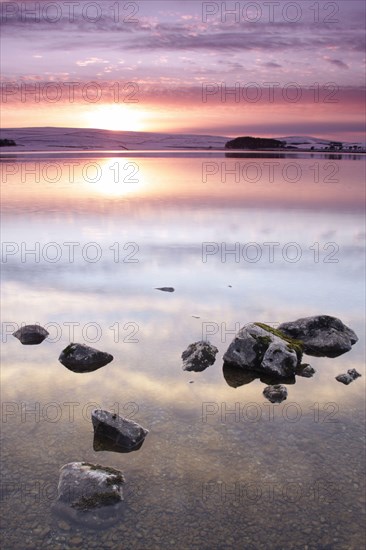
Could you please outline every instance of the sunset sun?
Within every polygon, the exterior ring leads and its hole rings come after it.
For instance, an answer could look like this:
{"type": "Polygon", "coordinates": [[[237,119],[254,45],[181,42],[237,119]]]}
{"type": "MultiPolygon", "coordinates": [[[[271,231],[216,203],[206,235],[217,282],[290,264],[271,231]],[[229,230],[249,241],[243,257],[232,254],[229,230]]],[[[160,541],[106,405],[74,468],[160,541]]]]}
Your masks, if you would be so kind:
{"type": "Polygon", "coordinates": [[[146,130],[146,127],[143,114],[136,106],[132,106],[116,104],[106,105],[98,106],[86,113],[86,117],[87,125],[91,128],[97,128],[116,131],[142,131],[146,130]]]}

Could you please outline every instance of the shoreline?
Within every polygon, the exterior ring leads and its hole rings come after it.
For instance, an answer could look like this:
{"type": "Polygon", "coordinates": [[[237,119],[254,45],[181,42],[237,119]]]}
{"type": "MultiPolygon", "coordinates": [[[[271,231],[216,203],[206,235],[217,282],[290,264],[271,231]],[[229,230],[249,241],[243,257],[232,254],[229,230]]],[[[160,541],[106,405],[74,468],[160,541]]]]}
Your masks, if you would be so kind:
{"type": "Polygon", "coordinates": [[[0,159],[26,158],[43,157],[47,158],[51,156],[61,157],[80,156],[84,157],[91,156],[104,156],[109,157],[113,156],[126,157],[175,156],[196,156],[201,154],[207,156],[217,156],[229,158],[251,158],[267,156],[282,158],[287,157],[300,157],[304,158],[314,156],[335,159],[340,159],[349,156],[361,158],[366,154],[366,150],[356,151],[347,151],[349,150],[336,151],[321,149],[260,149],[256,150],[240,149],[231,149],[207,147],[194,147],[176,146],[171,148],[141,149],[119,149],[83,148],[59,146],[46,150],[45,148],[33,149],[28,149],[24,145],[8,146],[0,148],[0,159]]]}

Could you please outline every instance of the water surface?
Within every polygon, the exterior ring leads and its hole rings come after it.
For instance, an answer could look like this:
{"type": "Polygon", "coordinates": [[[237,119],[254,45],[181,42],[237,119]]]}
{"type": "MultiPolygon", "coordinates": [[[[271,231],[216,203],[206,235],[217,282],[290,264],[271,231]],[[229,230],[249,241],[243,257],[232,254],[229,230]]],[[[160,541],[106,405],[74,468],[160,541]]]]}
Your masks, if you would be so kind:
{"type": "Polygon", "coordinates": [[[365,274],[364,161],[360,156],[338,158],[319,155],[226,157],[222,154],[119,156],[78,155],[3,159],[1,165],[2,191],[2,464],[3,548],[132,548],[141,549],[308,548],[357,549],[363,547],[362,513],[364,502],[364,278],[365,274]],[[222,357],[239,326],[258,320],[275,326],[282,322],[317,314],[335,315],[357,332],[360,340],[349,353],[335,359],[304,357],[317,371],[312,379],[298,378],[288,389],[288,400],[273,406],[261,395],[265,385],[258,380],[234,388],[223,371],[222,357]],[[100,532],[67,522],[53,513],[60,466],[72,461],[86,461],[122,469],[126,478],[124,512],[114,526],[100,532]],[[90,411],[96,407],[112,409],[141,423],[151,431],[139,451],[127,454],[94,451],[90,411]],[[72,340],[113,353],[114,361],[96,372],[80,375],[67,370],[58,361],[59,352],[72,340]],[[220,348],[215,364],[202,373],[182,372],[180,354],[190,343],[204,338],[220,348]],[[22,346],[10,333],[22,324],[41,323],[51,334],[41,346],[22,346]],[[355,367],[363,376],[347,387],[334,380],[336,375],[355,367]],[[155,287],[174,286],[174,294],[157,291],[155,287]]]}

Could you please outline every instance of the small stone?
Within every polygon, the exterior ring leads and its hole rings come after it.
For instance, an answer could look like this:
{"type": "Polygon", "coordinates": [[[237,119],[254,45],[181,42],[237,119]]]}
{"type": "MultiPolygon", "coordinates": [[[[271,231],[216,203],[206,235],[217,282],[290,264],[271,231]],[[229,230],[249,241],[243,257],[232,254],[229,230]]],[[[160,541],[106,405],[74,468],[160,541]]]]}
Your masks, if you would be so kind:
{"type": "Polygon", "coordinates": [[[154,289],[159,290],[165,292],[173,292],[176,290],[172,287],[159,287],[161,288],[156,288],[154,289]]]}
{"type": "Polygon", "coordinates": [[[280,384],[276,384],[276,385],[267,386],[263,391],[263,395],[272,403],[280,403],[286,399],[288,394],[287,389],[286,387],[280,384]]]}
{"type": "Polygon", "coordinates": [[[77,536],[70,538],[70,543],[76,546],[80,546],[78,545],[82,544],[83,540],[81,537],[77,536]]]}
{"type": "Polygon", "coordinates": [[[60,521],[59,523],[58,521],[58,527],[63,530],[68,531],[70,530],[70,525],[68,524],[64,521],[60,521]]]}
{"type": "Polygon", "coordinates": [[[144,440],[149,431],[130,419],[124,418],[114,413],[104,410],[95,409],[91,414],[94,431],[94,450],[106,450],[126,452],[137,450],[141,447],[144,440]]]}
{"type": "Polygon", "coordinates": [[[182,353],[183,365],[183,370],[190,371],[200,372],[204,370],[215,362],[216,354],[218,353],[218,349],[214,346],[208,342],[203,341],[199,341],[189,345],[186,350],[182,353]]]}
{"type": "Polygon", "coordinates": [[[19,340],[23,345],[37,345],[41,343],[45,340],[50,333],[45,329],[39,325],[26,325],[13,333],[13,336],[19,340]]]}
{"type": "Polygon", "coordinates": [[[348,385],[356,379],[361,376],[355,369],[349,369],[346,374],[341,374],[335,377],[337,381],[338,381],[346,385],[348,385]]]}
{"type": "Polygon", "coordinates": [[[113,356],[105,352],[103,352],[85,345],[76,343],[71,343],[62,351],[59,357],[59,360],[65,367],[74,372],[81,373],[92,372],[108,364],[113,360],[113,356]]]}
{"type": "Polygon", "coordinates": [[[316,370],[308,364],[300,364],[296,369],[296,375],[303,377],[310,378],[315,374],[316,370]]]}
{"type": "Polygon", "coordinates": [[[347,372],[349,376],[351,376],[353,379],[354,380],[359,377],[361,377],[361,374],[356,371],[355,369],[349,369],[347,372]]]}
{"type": "Polygon", "coordinates": [[[346,385],[349,385],[352,381],[353,383],[353,379],[350,375],[346,374],[341,374],[337,376],[336,375],[336,380],[346,385]]]}

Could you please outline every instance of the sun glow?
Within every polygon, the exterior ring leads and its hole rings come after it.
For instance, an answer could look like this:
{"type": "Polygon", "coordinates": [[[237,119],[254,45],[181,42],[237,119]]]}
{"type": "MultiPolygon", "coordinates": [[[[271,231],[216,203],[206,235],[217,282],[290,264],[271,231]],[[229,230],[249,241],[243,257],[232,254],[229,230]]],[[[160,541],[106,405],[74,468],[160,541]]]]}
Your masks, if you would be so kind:
{"type": "Polygon", "coordinates": [[[116,131],[146,131],[146,126],[144,113],[135,105],[134,106],[128,105],[112,104],[110,105],[103,105],[95,107],[92,111],[88,111],[86,114],[87,123],[89,127],[116,131]]]}
{"type": "Polygon", "coordinates": [[[127,195],[137,195],[146,185],[144,177],[140,170],[140,166],[133,159],[125,158],[113,158],[106,160],[99,161],[100,172],[102,177],[97,179],[94,183],[88,184],[89,188],[96,194],[112,198],[123,197],[127,195]]]}

